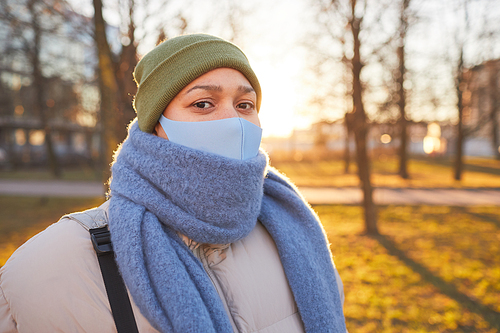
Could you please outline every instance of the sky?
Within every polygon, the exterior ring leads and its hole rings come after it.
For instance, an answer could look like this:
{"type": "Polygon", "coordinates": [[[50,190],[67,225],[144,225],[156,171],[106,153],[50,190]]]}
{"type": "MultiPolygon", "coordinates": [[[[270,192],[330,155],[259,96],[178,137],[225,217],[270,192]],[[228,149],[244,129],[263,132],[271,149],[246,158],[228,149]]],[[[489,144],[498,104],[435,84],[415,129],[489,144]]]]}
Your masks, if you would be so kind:
{"type": "MultiPolygon", "coordinates": [[[[305,1],[296,1],[276,0],[272,2],[267,2],[263,0],[251,0],[242,5],[245,17],[244,22],[239,22],[242,31],[239,37],[234,41],[246,54],[260,82],[263,93],[260,115],[261,125],[263,129],[263,136],[289,136],[294,128],[307,128],[312,121],[309,117],[298,114],[299,106],[307,104],[307,98],[301,92],[301,86],[300,77],[305,67],[305,60],[297,43],[304,33],[298,23],[301,17],[307,9],[305,1]]],[[[223,24],[207,24],[206,21],[214,21],[228,19],[222,15],[214,13],[212,8],[202,8],[211,2],[205,1],[193,1],[186,8],[197,8],[185,14],[189,16],[188,32],[201,32],[213,34],[229,39],[231,32],[224,29],[223,24]],[[207,19],[206,15],[215,17],[207,19]]],[[[151,18],[146,29],[139,28],[138,35],[144,36],[138,48],[139,53],[144,54],[154,47],[158,36],[156,26],[162,25],[151,18]]],[[[114,25],[120,25],[120,18],[112,1],[105,3],[104,16],[108,23],[114,25]]],[[[90,16],[94,14],[90,3],[75,0],[72,5],[75,10],[90,16]]],[[[178,13],[182,8],[177,7],[174,5],[167,7],[167,12],[178,13]]],[[[149,4],[156,10],[157,3],[153,0],[149,4]]],[[[166,16],[165,20],[176,21],[166,16]]],[[[177,1],[178,5],[187,2],[177,1]]],[[[170,25],[165,24],[168,30],[170,25]]],[[[170,30],[175,32],[175,28],[170,30]]]]}
{"type": "MultiPolygon", "coordinates": [[[[159,27],[163,27],[170,38],[179,33],[179,14],[188,19],[187,32],[205,32],[229,39],[233,37],[232,31],[226,27],[231,19],[239,29],[234,41],[246,54],[261,83],[263,95],[260,117],[264,136],[289,136],[294,128],[303,129],[326,115],[332,120],[342,117],[346,105],[336,100],[319,110],[310,105],[311,94],[324,87],[313,79],[306,79],[312,56],[305,50],[304,45],[311,42],[317,19],[313,6],[314,0],[242,0],[170,0],[162,8],[160,0],[150,0],[147,9],[139,7],[136,13],[137,37],[140,41],[138,50],[141,55],[153,48],[157,40],[159,27]],[[233,15],[228,17],[229,7],[233,9],[233,15]],[[141,20],[149,13],[151,14],[147,20],[141,20]]],[[[415,120],[456,120],[455,99],[451,64],[458,54],[453,49],[456,38],[466,38],[469,66],[482,61],[480,54],[488,51],[490,55],[500,57],[499,46],[477,53],[479,45],[472,40],[476,30],[480,29],[484,11],[481,4],[488,0],[471,1],[469,29],[460,28],[461,24],[451,11],[461,1],[455,0],[412,0],[417,14],[421,17],[409,32],[408,55],[408,65],[413,74],[408,85],[415,98],[409,110],[415,120]],[[437,108],[430,103],[430,93],[442,104],[437,108]]],[[[104,16],[108,23],[116,26],[120,26],[120,8],[117,4],[122,0],[109,0],[105,2],[104,16]]],[[[92,17],[93,13],[91,1],[72,0],[74,9],[92,17]]],[[[368,82],[384,71],[378,66],[366,66],[363,74],[368,82]]],[[[365,95],[373,99],[381,99],[380,92],[365,95]]],[[[376,103],[366,108],[376,113],[376,103]]],[[[496,5],[497,13],[493,11],[490,16],[500,14],[500,6],[496,5]]],[[[376,33],[365,38],[376,38],[384,34],[376,33]]],[[[390,28],[390,24],[381,24],[381,29],[390,28]]],[[[140,4],[142,0],[136,0],[136,4],[140,4]]],[[[334,76],[333,81],[341,79],[334,76]]],[[[497,24],[500,20],[493,21],[489,21],[497,24]]]]}

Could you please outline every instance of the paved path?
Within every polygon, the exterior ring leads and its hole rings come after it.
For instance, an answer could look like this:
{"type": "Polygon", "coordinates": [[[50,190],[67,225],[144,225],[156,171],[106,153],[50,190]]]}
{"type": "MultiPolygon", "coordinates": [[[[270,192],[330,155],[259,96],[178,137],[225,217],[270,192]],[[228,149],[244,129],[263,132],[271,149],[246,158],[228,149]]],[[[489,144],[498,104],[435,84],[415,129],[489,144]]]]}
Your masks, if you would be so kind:
{"type": "MultiPolygon", "coordinates": [[[[464,206],[473,205],[491,205],[500,206],[500,189],[422,189],[400,188],[377,188],[374,192],[374,201],[378,204],[417,204],[440,205],[464,206]]],[[[362,191],[357,188],[313,188],[303,187],[299,189],[311,204],[330,204],[334,203],[345,204],[358,204],[362,202],[362,191]]]]}
{"type": "Polygon", "coordinates": [[[55,180],[45,181],[23,180],[0,180],[0,194],[4,195],[35,196],[50,196],[73,197],[89,197],[104,196],[104,188],[101,182],[83,181],[65,181],[55,180]]]}
{"type": "MultiPolygon", "coordinates": [[[[500,206],[500,189],[421,189],[399,188],[376,188],[374,194],[374,199],[377,204],[415,204],[448,205],[464,206],[469,205],[493,205],[500,206]]],[[[104,192],[102,184],[98,182],[49,181],[0,180],[0,195],[39,196],[85,197],[104,196],[104,192]]],[[[311,204],[360,204],[362,199],[362,191],[357,188],[324,188],[300,187],[301,192],[311,204]]]]}

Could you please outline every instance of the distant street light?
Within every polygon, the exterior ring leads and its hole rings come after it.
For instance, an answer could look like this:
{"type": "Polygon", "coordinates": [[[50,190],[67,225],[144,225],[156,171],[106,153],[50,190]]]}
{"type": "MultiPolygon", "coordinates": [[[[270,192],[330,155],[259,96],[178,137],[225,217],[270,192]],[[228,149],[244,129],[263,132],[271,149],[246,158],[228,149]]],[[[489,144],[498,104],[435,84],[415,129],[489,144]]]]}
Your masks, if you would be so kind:
{"type": "Polygon", "coordinates": [[[380,140],[383,144],[387,144],[391,142],[392,140],[391,136],[388,134],[383,134],[380,139],[380,140]]]}

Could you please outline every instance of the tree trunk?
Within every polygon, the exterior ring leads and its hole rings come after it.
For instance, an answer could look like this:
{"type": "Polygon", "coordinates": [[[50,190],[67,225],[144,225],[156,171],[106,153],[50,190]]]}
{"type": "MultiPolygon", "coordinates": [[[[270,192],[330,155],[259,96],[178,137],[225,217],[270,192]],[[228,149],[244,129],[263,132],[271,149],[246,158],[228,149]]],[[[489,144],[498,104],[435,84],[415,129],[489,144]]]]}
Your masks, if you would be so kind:
{"type": "Polygon", "coordinates": [[[500,143],[499,132],[498,111],[498,107],[496,107],[491,116],[492,131],[491,136],[492,134],[492,143],[494,152],[496,159],[500,161],[500,143]]]}
{"type": "Polygon", "coordinates": [[[14,131],[16,130],[9,128],[3,128],[3,130],[5,137],[5,146],[7,155],[8,169],[14,169],[18,168],[19,164],[19,160],[14,148],[15,143],[14,140],[14,131]]]}
{"type": "Polygon", "coordinates": [[[457,96],[458,121],[457,126],[456,156],[455,159],[455,170],[454,179],[460,181],[462,176],[463,168],[463,143],[464,139],[463,116],[463,92],[465,88],[463,61],[463,45],[460,51],[460,55],[459,62],[457,68],[457,75],[455,83],[457,96]]]}
{"type": "Polygon", "coordinates": [[[406,33],[408,26],[408,21],[406,15],[406,11],[409,5],[410,0],[403,0],[402,3],[400,23],[400,43],[397,52],[399,63],[399,77],[397,78],[397,82],[399,99],[398,104],[400,116],[399,118],[400,132],[399,162],[399,175],[404,179],[408,179],[407,162],[407,122],[405,110],[406,104],[406,92],[404,88],[404,81],[406,72],[405,61],[405,45],[406,33]]]}
{"type": "Polygon", "coordinates": [[[349,174],[350,162],[350,139],[351,135],[350,124],[349,115],[353,115],[346,112],[344,121],[345,129],[345,136],[344,157],[344,172],[345,174],[349,174]]]}
{"type": "Polygon", "coordinates": [[[49,125],[46,105],[45,100],[45,85],[43,76],[41,71],[40,56],[41,34],[41,28],[38,19],[38,14],[35,7],[36,1],[28,1],[28,9],[31,15],[32,27],[34,34],[34,38],[33,47],[31,55],[31,63],[33,70],[33,82],[35,97],[34,110],[40,119],[42,127],[45,133],[45,144],[49,167],[52,174],[57,178],[61,178],[61,170],[54,149],[52,140],[51,129],[49,125]]]}
{"type": "Polygon", "coordinates": [[[491,62],[491,67],[488,71],[489,75],[489,85],[490,105],[491,109],[490,113],[491,133],[491,141],[494,154],[497,160],[500,160],[500,145],[499,130],[498,111],[500,107],[500,102],[498,94],[500,94],[500,87],[498,83],[498,76],[500,73],[499,67],[496,60],[495,62],[491,62]]]}
{"type": "Polygon", "coordinates": [[[115,69],[110,48],[106,38],[105,29],[106,24],[102,15],[102,9],[103,5],[101,0],[93,0],[94,10],[95,37],[99,62],[99,82],[101,99],[100,116],[100,122],[102,126],[101,138],[103,167],[103,181],[107,182],[111,174],[110,169],[110,165],[112,162],[113,153],[120,142],[119,138],[119,134],[123,127],[120,121],[117,99],[119,99],[118,90],[115,74],[115,69]]]}
{"type": "Polygon", "coordinates": [[[404,50],[404,46],[400,46],[398,49],[399,65],[399,69],[400,75],[398,78],[398,91],[399,99],[398,104],[400,115],[399,119],[400,131],[399,161],[399,175],[404,179],[408,179],[407,162],[407,122],[405,110],[405,92],[403,84],[404,84],[405,64],[404,50]]]}
{"type": "Polygon", "coordinates": [[[370,178],[370,162],[368,156],[366,144],[368,126],[362,98],[362,86],[360,76],[362,66],[360,52],[360,41],[359,36],[361,20],[355,16],[356,0],[351,0],[351,13],[352,15],[350,24],[354,43],[354,54],[352,58],[353,88],[352,97],[353,95],[353,111],[351,127],[354,131],[356,146],[356,153],[358,169],[358,174],[363,195],[363,200],[365,223],[365,232],[368,234],[378,234],[377,221],[377,214],[375,205],[373,201],[373,191],[370,178]]]}
{"type": "Polygon", "coordinates": [[[121,120],[120,130],[117,138],[120,143],[127,136],[127,126],[136,116],[135,111],[132,105],[132,99],[136,92],[136,85],[133,79],[133,71],[137,63],[137,51],[135,37],[135,25],[133,17],[135,4],[135,0],[129,0],[129,23],[127,36],[129,39],[129,44],[124,46],[123,47],[121,52],[116,74],[116,80],[119,92],[120,99],[119,116],[121,120]]]}

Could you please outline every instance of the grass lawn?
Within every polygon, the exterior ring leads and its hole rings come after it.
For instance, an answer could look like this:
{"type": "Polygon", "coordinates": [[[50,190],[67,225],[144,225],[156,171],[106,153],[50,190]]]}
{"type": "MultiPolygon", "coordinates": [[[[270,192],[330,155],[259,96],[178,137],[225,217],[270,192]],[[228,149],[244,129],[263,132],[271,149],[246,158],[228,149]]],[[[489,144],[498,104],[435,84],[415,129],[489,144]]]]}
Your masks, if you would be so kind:
{"type": "MultiPolygon", "coordinates": [[[[0,179],[23,180],[53,180],[54,176],[46,169],[42,168],[38,169],[21,169],[14,170],[0,170],[0,179]]],[[[62,171],[61,180],[76,181],[101,181],[102,176],[100,172],[89,168],[73,168],[71,169],[67,169],[62,171]]]]}
{"type": "Polygon", "coordinates": [[[41,198],[33,197],[20,197],[0,196],[0,237],[0,266],[2,266],[15,249],[21,245],[28,239],[44,229],[51,224],[57,222],[63,215],[77,211],[84,210],[91,207],[99,205],[104,200],[101,198],[68,198],[46,197],[41,198]]]}
{"type": "MultiPolygon", "coordinates": [[[[329,238],[336,265],[343,279],[346,297],[345,312],[349,332],[500,332],[500,207],[392,206],[379,207],[379,226],[383,236],[371,237],[362,234],[362,210],[359,206],[330,205],[313,207],[319,214],[329,238]]],[[[27,239],[57,220],[64,214],[98,205],[103,199],[45,198],[17,198],[0,196],[0,265],[2,265],[14,250],[27,239]]]]}
{"type": "Polygon", "coordinates": [[[320,216],[330,240],[335,262],[344,283],[346,298],[344,309],[349,332],[500,332],[500,207],[392,206],[379,207],[379,225],[382,236],[371,237],[362,234],[362,211],[359,206],[314,206],[320,216]]]}
{"type": "MultiPolygon", "coordinates": [[[[410,179],[404,180],[397,175],[398,161],[396,156],[382,155],[372,160],[372,184],[377,187],[400,187],[423,188],[476,188],[480,187],[491,188],[500,188],[500,161],[492,159],[480,158],[466,158],[465,168],[462,181],[458,182],[453,179],[454,172],[452,161],[448,159],[418,158],[412,158],[409,162],[409,168],[410,179]]],[[[355,164],[351,165],[349,174],[344,174],[344,164],[342,160],[299,162],[274,162],[271,158],[271,163],[290,178],[299,186],[329,186],[333,187],[358,186],[357,168],[355,164]]]]}

